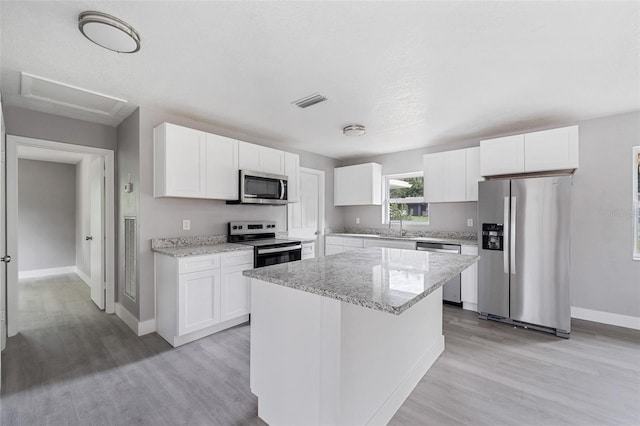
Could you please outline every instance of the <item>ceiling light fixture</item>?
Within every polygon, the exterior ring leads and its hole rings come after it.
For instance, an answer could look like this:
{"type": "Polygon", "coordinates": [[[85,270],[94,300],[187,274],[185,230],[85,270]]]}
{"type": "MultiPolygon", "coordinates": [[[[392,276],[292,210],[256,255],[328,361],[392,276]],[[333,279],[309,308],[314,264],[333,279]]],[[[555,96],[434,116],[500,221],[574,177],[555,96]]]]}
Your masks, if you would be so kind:
{"type": "Polygon", "coordinates": [[[352,124],[354,125],[350,125],[343,128],[343,134],[346,136],[361,136],[365,134],[366,130],[365,126],[356,124],[352,124]]]}
{"type": "Polygon", "coordinates": [[[140,37],[136,30],[130,25],[123,21],[115,17],[105,13],[94,11],[86,11],[79,14],[78,19],[78,27],[81,33],[88,39],[94,43],[106,49],[120,53],[133,53],[139,51],[141,46],[140,41],[140,37]]]}

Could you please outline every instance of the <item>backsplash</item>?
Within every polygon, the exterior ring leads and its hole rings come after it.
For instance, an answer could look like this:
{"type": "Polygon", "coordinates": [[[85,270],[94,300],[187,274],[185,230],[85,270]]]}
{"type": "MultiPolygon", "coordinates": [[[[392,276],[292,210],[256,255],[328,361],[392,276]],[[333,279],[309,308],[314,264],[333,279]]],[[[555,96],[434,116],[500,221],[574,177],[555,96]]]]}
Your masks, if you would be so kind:
{"type": "MultiPolygon", "coordinates": [[[[477,234],[474,232],[446,231],[433,231],[411,230],[403,230],[405,236],[414,237],[428,237],[435,238],[460,239],[477,240],[477,234]]],[[[336,229],[326,230],[330,233],[368,234],[374,234],[382,236],[397,237],[401,235],[399,229],[375,228],[363,228],[365,227],[351,228],[346,227],[342,229],[336,229]]]]}

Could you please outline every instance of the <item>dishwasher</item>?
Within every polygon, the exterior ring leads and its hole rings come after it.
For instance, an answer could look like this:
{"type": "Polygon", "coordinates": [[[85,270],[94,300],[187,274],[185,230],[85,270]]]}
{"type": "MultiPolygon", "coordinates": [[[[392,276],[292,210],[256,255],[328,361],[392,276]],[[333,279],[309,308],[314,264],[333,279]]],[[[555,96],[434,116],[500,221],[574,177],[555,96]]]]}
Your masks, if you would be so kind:
{"type": "MultiPolygon", "coordinates": [[[[454,304],[458,306],[462,306],[461,299],[461,275],[459,274],[445,283],[443,286],[443,301],[450,304],[454,304]]],[[[443,253],[461,254],[461,245],[443,243],[429,242],[417,242],[416,250],[443,253]]]]}

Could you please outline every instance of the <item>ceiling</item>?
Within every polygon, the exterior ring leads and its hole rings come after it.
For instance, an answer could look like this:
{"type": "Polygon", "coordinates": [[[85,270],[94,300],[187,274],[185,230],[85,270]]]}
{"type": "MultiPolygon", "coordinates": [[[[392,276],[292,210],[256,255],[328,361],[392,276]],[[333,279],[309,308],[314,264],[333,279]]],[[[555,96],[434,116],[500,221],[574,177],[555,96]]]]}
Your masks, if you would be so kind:
{"type": "Polygon", "coordinates": [[[1,69],[0,86],[6,104],[115,125],[138,106],[157,109],[215,125],[227,136],[250,135],[253,141],[264,140],[284,148],[292,147],[338,158],[371,155],[553,126],[640,109],[640,2],[484,2],[327,2],[220,2],[216,1],[174,2],[53,2],[0,2],[1,69]],[[20,72],[25,72],[128,101],[113,117],[100,117],[20,95],[20,72]],[[77,29],[77,16],[83,10],[96,10],[112,14],[136,27],[142,39],[142,50],[135,54],[119,54],[102,49],[85,39],[77,29]],[[328,97],[328,101],[303,110],[290,102],[316,92],[328,97]],[[368,127],[366,136],[348,138],[342,135],[343,126],[360,123],[368,127]]]}

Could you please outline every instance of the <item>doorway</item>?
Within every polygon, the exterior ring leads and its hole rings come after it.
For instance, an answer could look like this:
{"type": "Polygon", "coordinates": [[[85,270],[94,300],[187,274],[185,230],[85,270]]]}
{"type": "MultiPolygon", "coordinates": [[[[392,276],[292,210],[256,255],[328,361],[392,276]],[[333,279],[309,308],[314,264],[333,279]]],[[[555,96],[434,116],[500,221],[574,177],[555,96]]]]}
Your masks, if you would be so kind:
{"type": "Polygon", "coordinates": [[[292,203],[288,205],[287,217],[288,225],[288,233],[289,237],[309,239],[314,239],[316,243],[315,251],[319,257],[324,256],[325,203],[325,175],[324,171],[301,167],[299,170],[299,187],[300,201],[297,203],[292,203]]]}
{"type": "MultiPolygon", "coordinates": [[[[87,232],[82,232],[78,237],[85,239],[86,244],[81,247],[91,247],[86,250],[88,268],[76,268],[74,272],[90,287],[91,298],[98,307],[108,313],[114,313],[115,309],[114,226],[114,154],[111,150],[8,135],[7,139],[6,154],[6,193],[7,253],[12,255],[12,262],[7,264],[7,333],[10,338],[19,332],[18,308],[19,304],[19,267],[21,259],[18,243],[18,197],[19,165],[19,159],[43,160],[72,163],[76,161],[77,173],[83,173],[83,185],[87,186],[89,196],[84,203],[88,213],[90,225],[87,232]]],[[[38,269],[33,276],[38,276],[38,269]]],[[[47,274],[46,268],[42,273],[47,274]]]]}

